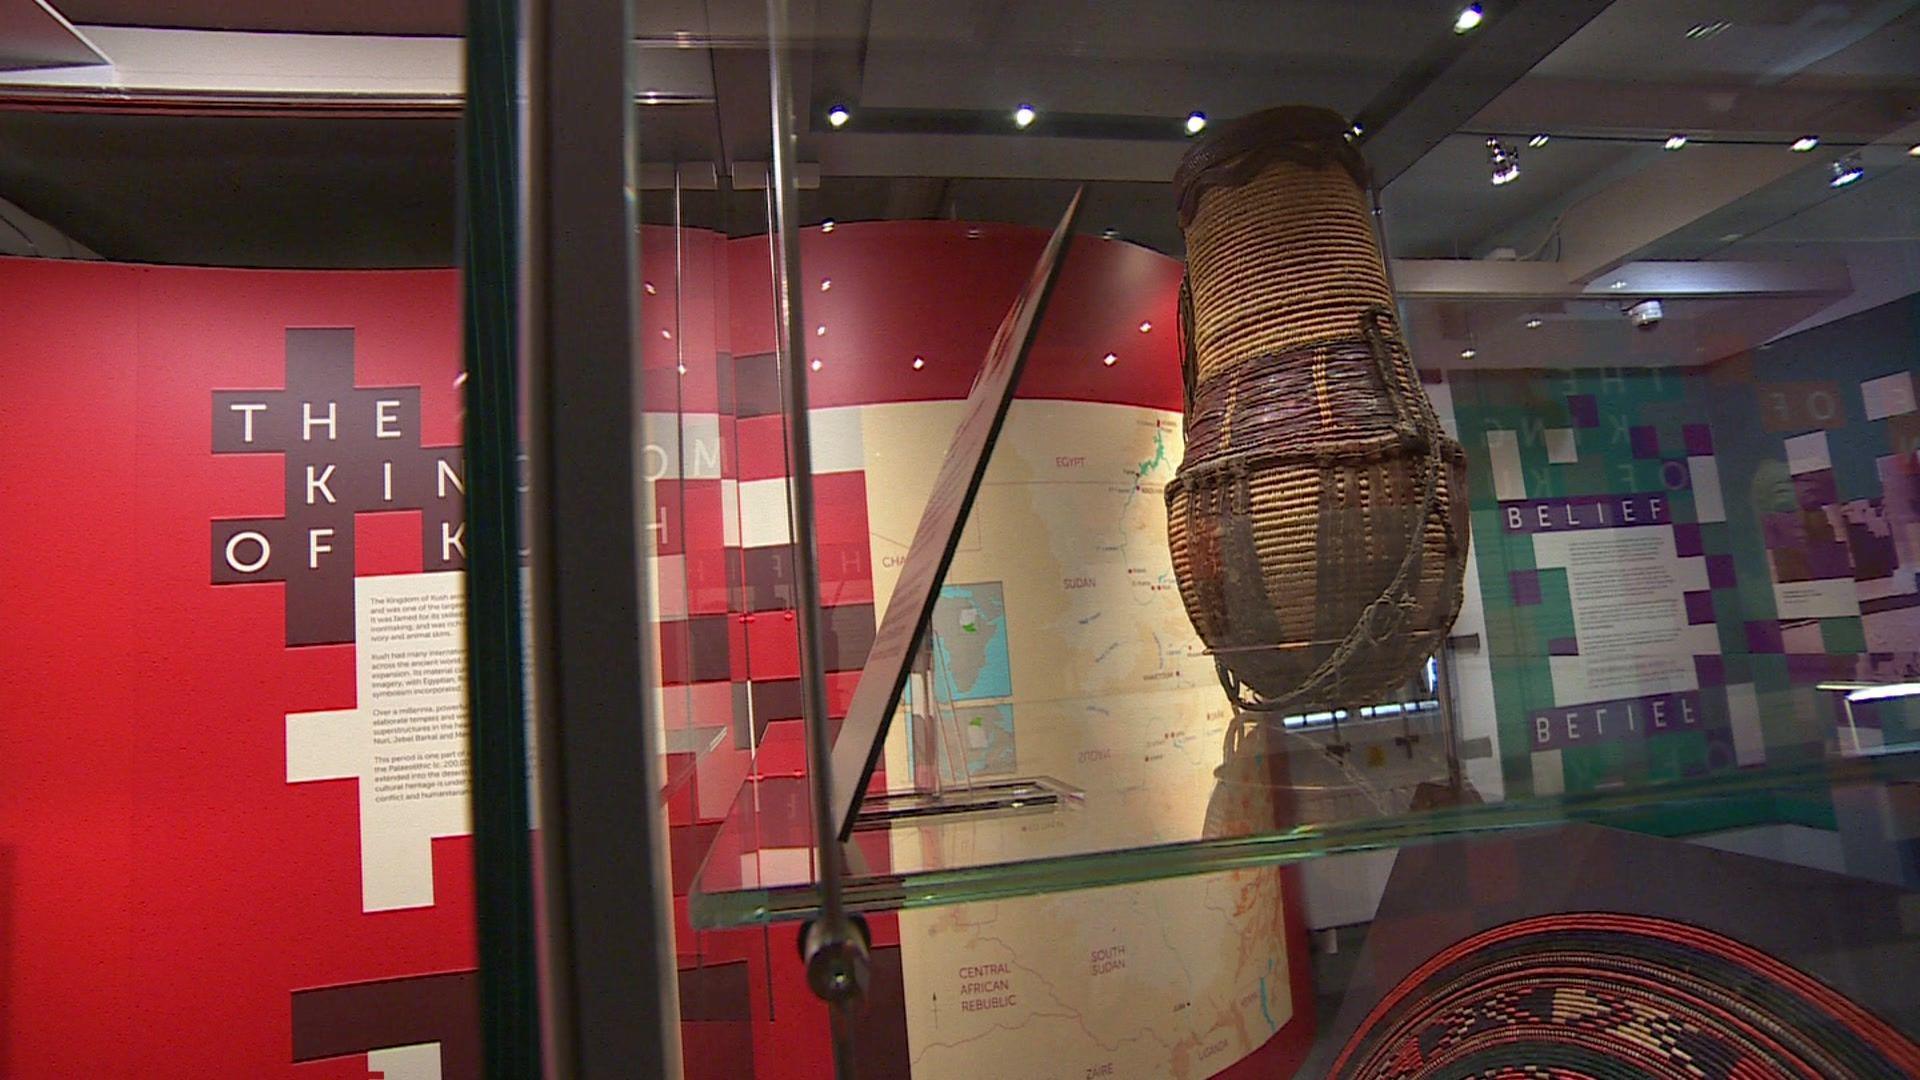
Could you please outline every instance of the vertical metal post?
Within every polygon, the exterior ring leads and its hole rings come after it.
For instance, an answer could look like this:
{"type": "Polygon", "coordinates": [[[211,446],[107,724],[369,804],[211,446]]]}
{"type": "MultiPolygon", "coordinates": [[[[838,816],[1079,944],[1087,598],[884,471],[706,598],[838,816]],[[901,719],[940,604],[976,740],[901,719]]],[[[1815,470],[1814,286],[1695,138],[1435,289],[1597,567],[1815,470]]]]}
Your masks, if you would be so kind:
{"type": "MultiPolygon", "coordinates": [[[[1436,697],[1439,703],[1442,740],[1446,748],[1450,787],[1456,796],[1463,790],[1463,774],[1459,758],[1458,735],[1452,692],[1452,654],[1447,640],[1444,636],[1433,654],[1437,658],[1436,673],[1436,697]]],[[[1396,317],[1402,327],[1406,325],[1405,313],[1399,309],[1399,298],[1394,286],[1391,254],[1384,222],[1384,211],[1379,198],[1379,187],[1369,186],[1368,195],[1373,227],[1389,289],[1395,297],[1396,317]]]]}
{"type": "Polygon", "coordinates": [[[524,29],[522,345],[527,364],[532,664],[538,729],[539,858],[548,1077],[645,1080],[680,1076],[678,1016],[665,838],[659,805],[661,762],[656,718],[648,716],[654,659],[646,653],[645,567],[639,533],[647,506],[635,428],[642,408],[633,352],[636,321],[635,112],[628,67],[630,32],[627,0],[526,0],[524,29]]]}
{"type": "Polygon", "coordinates": [[[786,53],[791,44],[787,0],[767,0],[772,147],[773,240],[780,254],[776,298],[780,313],[778,329],[788,359],[782,372],[787,421],[790,520],[794,534],[796,615],[798,622],[803,711],[813,815],[820,914],[805,933],[802,945],[813,992],[830,1003],[837,1075],[853,1076],[853,1050],[847,1005],[864,991],[867,975],[865,945],[846,916],[842,898],[843,860],[833,816],[831,757],[822,665],[807,375],[799,250],[795,214],[797,198],[794,170],[797,142],[786,53]]]}
{"type": "Polygon", "coordinates": [[[517,0],[469,0],[466,45],[467,107],[463,116],[461,218],[469,548],[466,582],[471,794],[482,1057],[485,1077],[501,1080],[538,1075],[541,1052],[527,757],[521,574],[516,219],[517,0]]]}

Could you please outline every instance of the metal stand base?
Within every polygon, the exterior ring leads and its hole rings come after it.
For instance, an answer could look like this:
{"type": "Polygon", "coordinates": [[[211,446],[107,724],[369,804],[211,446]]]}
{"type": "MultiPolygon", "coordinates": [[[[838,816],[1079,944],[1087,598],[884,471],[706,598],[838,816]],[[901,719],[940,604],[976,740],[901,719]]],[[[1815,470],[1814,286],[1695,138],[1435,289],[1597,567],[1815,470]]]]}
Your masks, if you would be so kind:
{"type": "Polygon", "coordinates": [[[855,831],[883,828],[902,822],[970,816],[1048,813],[1084,802],[1084,792],[1051,778],[1036,777],[995,781],[976,781],[971,788],[941,791],[913,791],[870,795],[863,802],[854,824],[855,831]]]}

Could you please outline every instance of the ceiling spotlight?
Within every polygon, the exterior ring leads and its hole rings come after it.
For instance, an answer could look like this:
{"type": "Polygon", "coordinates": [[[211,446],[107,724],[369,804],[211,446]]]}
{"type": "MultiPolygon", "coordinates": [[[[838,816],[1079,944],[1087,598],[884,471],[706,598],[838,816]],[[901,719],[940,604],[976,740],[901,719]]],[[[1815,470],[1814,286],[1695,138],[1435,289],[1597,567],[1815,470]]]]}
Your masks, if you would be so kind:
{"type": "Polygon", "coordinates": [[[818,358],[811,359],[810,366],[811,370],[816,372],[822,369],[823,365],[823,361],[818,358]]]}
{"type": "Polygon", "coordinates": [[[1550,140],[1550,135],[1543,133],[1533,135],[1529,140],[1527,145],[1531,148],[1537,148],[1545,146],[1550,140]]]}
{"type": "Polygon", "coordinates": [[[669,328],[662,328],[660,332],[662,339],[671,340],[673,335],[669,328]]]}
{"type": "Polygon", "coordinates": [[[835,227],[835,223],[833,219],[829,218],[823,221],[820,227],[822,233],[831,233],[835,227]]]}
{"type": "Polygon", "coordinates": [[[1464,34],[1474,29],[1484,21],[1484,12],[1480,3],[1473,3],[1460,10],[1456,16],[1453,26],[1454,34],[1464,34]]]}
{"type": "Polygon", "coordinates": [[[816,326],[816,336],[824,336],[827,331],[827,327],[823,324],[816,326]]]}
{"type": "Polygon", "coordinates": [[[1865,174],[1860,157],[1855,153],[1832,163],[1831,172],[1830,187],[1839,188],[1855,182],[1865,174]]]}
{"type": "Polygon", "coordinates": [[[1471,360],[1477,355],[1477,351],[1471,347],[1461,350],[1460,358],[1464,360],[1471,360]]]}
{"type": "Polygon", "coordinates": [[[1109,228],[1102,229],[1101,236],[1102,240],[1110,241],[1116,239],[1119,234],[1117,229],[1109,228]]]}
{"type": "Polygon", "coordinates": [[[1347,137],[1350,141],[1361,136],[1364,132],[1364,126],[1360,121],[1355,121],[1350,127],[1348,131],[1347,137]]]}
{"type": "Polygon", "coordinates": [[[821,292],[830,291],[832,285],[832,281],[829,277],[821,280],[819,288],[821,292]]]}
{"type": "Polygon", "coordinates": [[[1151,331],[1152,325],[1150,321],[1142,321],[1138,327],[1140,333],[1147,333],[1151,331]]]}
{"type": "Polygon", "coordinates": [[[1674,151],[1683,148],[1688,142],[1688,138],[1683,135],[1676,134],[1671,136],[1666,139],[1663,145],[1665,150],[1674,151]]]}
{"type": "Polygon", "coordinates": [[[653,283],[649,282],[643,282],[643,289],[646,295],[657,295],[657,290],[653,283]]]}
{"type": "Polygon", "coordinates": [[[1207,118],[1203,112],[1193,111],[1186,119],[1184,123],[1184,131],[1190,136],[1199,134],[1207,126],[1207,118]]]}
{"type": "Polygon", "coordinates": [[[850,118],[850,111],[843,105],[836,104],[827,112],[827,118],[831,126],[835,128],[843,127],[850,118]]]}
{"type": "Polygon", "coordinates": [[[677,371],[679,375],[683,376],[687,374],[688,370],[685,364],[682,363],[677,365],[677,371]]]}
{"type": "Polygon", "coordinates": [[[1520,172],[1516,154],[1509,150],[1495,137],[1487,137],[1486,144],[1488,149],[1492,184],[1501,186],[1516,180],[1520,172]]]}
{"type": "Polygon", "coordinates": [[[1628,287],[1629,282],[1624,279],[1617,279],[1609,283],[1608,288],[1612,290],[1622,290],[1628,287]]]}
{"type": "Polygon", "coordinates": [[[920,370],[924,368],[925,364],[924,358],[919,356],[914,356],[911,367],[915,370],[920,370]]]}
{"type": "Polygon", "coordinates": [[[1526,319],[1525,326],[1529,329],[1537,329],[1543,326],[1543,320],[1537,317],[1526,319]]]}
{"type": "Polygon", "coordinates": [[[1110,367],[1117,363],[1117,355],[1111,352],[1104,355],[1102,359],[1103,364],[1110,367]]]}
{"type": "Polygon", "coordinates": [[[1035,119],[1037,114],[1031,106],[1024,103],[1017,107],[1013,114],[1013,119],[1017,128],[1026,129],[1035,119]]]}
{"type": "Polygon", "coordinates": [[[1819,139],[1814,136],[1804,136],[1795,140],[1791,145],[1791,149],[1796,152],[1810,152],[1819,145],[1819,139]]]}
{"type": "Polygon", "coordinates": [[[1920,144],[1917,144],[1909,148],[1908,155],[1914,157],[1920,157],[1920,144]]]}
{"type": "Polygon", "coordinates": [[[1732,23],[1725,21],[1693,23],[1684,33],[1684,37],[1688,40],[1705,40],[1721,33],[1731,28],[1732,23]]]}

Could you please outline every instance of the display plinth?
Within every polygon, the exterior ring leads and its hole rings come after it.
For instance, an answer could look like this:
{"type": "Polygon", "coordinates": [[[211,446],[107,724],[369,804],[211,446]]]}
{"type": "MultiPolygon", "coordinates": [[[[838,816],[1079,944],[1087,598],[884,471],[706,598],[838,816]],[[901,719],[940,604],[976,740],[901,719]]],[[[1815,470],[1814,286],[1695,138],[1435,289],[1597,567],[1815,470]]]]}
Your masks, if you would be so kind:
{"type": "MultiPolygon", "coordinates": [[[[1208,838],[1197,820],[1190,835],[1116,848],[1100,826],[1101,816],[1126,796],[1091,793],[1075,812],[978,818],[897,820],[887,828],[861,829],[844,847],[849,872],[844,894],[851,911],[882,912],[1016,897],[1290,863],[1328,855],[1578,821],[1679,837],[1754,824],[1793,823],[1820,812],[1836,789],[1920,780],[1920,744],[1906,744],[1865,754],[1585,793],[1452,807],[1331,823],[1303,823],[1284,830],[1208,838]]],[[[811,828],[804,779],[770,778],[747,783],[727,816],[691,889],[689,912],[694,927],[713,928],[807,919],[817,908],[811,828]]]]}

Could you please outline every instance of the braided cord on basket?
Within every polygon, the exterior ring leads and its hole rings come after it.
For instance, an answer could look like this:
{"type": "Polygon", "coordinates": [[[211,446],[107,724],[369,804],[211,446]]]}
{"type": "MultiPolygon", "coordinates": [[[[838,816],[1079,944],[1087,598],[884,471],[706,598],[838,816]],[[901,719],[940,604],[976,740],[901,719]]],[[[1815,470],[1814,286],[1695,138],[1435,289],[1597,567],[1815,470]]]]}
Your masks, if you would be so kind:
{"type": "MultiPolygon", "coordinates": [[[[1283,711],[1299,700],[1337,684],[1339,677],[1364,645],[1378,645],[1400,630],[1415,602],[1412,585],[1419,578],[1424,560],[1423,535],[1438,510],[1441,469],[1446,468],[1445,441],[1435,411],[1422,394],[1417,402],[1395,365],[1399,344],[1391,311],[1374,305],[1362,316],[1360,331],[1392,412],[1397,445],[1370,448],[1372,453],[1354,448],[1313,451],[1251,451],[1223,456],[1175,480],[1168,488],[1169,498],[1194,477],[1218,469],[1232,469],[1243,476],[1252,465],[1305,458],[1326,461],[1412,450],[1422,459],[1419,512],[1412,517],[1397,572],[1310,675],[1282,696],[1266,697],[1244,685],[1218,654],[1215,658],[1216,671],[1228,696],[1242,712],[1264,713],[1283,711]]],[[[1451,521],[1443,522],[1446,541],[1446,596],[1454,590],[1454,566],[1459,538],[1451,521]]],[[[1199,511],[1199,501],[1190,499],[1187,508],[1190,516],[1199,511]]]]}

